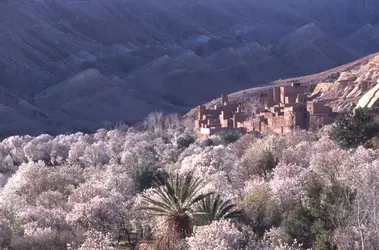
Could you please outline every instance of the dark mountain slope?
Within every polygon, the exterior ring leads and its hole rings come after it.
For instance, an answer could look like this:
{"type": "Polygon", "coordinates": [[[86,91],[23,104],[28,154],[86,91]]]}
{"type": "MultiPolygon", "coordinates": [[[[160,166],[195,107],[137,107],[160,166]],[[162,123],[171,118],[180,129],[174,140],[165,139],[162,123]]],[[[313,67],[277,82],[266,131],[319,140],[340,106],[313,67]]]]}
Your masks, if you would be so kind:
{"type": "Polygon", "coordinates": [[[357,51],[364,54],[369,53],[372,51],[379,51],[379,24],[375,26],[370,24],[366,24],[353,33],[348,36],[342,40],[342,43],[351,48],[352,48],[357,51]]]}
{"type": "Polygon", "coordinates": [[[0,1],[0,85],[5,87],[16,99],[20,97],[44,115],[35,116],[14,102],[3,104],[7,113],[2,122],[7,122],[8,112],[15,112],[13,131],[40,133],[45,131],[58,132],[77,129],[81,127],[96,128],[101,126],[103,120],[117,121],[122,120],[134,121],[152,111],[161,110],[168,112],[184,112],[191,107],[224,93],[248,88],[281,78],[313,73],[351,61],[358,57],[374,52],[377,48],[375,34],[365,28],[377,25],[379,4],[377,0],[322,0],[314,1],[292,0],[285,1],[279,0],[166,0],[162,1],[144,0],[84,0],[54,0],[44,1],[20,0],[4,1],[0,1]],[[92,72],[89,82],[77,78],[92,72]],[[25,126],[28,121],[31,125],[25,126]]]}

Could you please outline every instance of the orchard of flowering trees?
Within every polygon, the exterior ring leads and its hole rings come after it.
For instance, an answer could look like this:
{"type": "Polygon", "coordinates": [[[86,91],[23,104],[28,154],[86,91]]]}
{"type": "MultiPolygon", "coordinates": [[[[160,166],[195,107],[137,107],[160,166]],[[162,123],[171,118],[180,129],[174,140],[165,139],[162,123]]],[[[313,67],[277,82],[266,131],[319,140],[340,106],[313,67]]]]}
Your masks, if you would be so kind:
{"type": "Polygon", "coordinates": [[[145,121],[142,128],[99,130],[93,134],[76,133],[68,135],[12,136],[0,142],[0,249],[31,250],[74,249],[86,250],[137,249],[142,244],[152,249],[205,250],[241,250],[352,249],[379,250],[379,150],[361,146],[345,149],[328,137],[328,127],[317,133],[296,130],[286,135],[267,134],[258,137],[249,134],[239,137],[222,135],[196,139],[190,122],[173,115],[151,114],[145,121]]]}

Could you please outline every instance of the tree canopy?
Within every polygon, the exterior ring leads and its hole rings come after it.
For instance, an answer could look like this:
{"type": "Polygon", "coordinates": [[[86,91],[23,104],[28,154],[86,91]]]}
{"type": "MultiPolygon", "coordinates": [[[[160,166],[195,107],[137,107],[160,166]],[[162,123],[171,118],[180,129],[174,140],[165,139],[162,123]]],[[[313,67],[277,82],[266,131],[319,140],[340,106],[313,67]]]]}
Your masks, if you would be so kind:
{"type": "Polygon", "coordinates": [[[357,147],[360,145],[364,145],[368,142],[374,137],[379,135],[379,123],[378,119],[373,111],[369,109],[364,108],[358,108],[337,119],[330,133],[330,137],[338,143],[341,147],[346,148],[352,148],[357,147]]]}

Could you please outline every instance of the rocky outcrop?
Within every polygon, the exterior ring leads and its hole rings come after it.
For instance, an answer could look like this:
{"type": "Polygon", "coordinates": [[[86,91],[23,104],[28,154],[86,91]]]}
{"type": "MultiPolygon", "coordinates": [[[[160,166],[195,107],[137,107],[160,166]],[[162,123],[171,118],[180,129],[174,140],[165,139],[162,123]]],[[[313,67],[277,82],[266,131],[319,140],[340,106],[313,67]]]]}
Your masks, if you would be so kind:
{"type": "Polygon", "coordinates": [[[363,107],[371,107],[375,105],[374,96],[378,95],[376,89],[379,89],[377,82],[379,78],[379,54],[375,54],[370,57],[370,59],[361,61],[339,72],[339,77],[329,81],[320,81],[315,88],[313,94],[325,99],[329,101],[330,105],[337,109],[346,109],[353,103],[361,105],[363,107]]]}
{"type": "Polygon", "coordinates": [[[376,107],[379,103],[379,80],[378,80],[376,85],[370,90],[362,96],[358,102],[356,107],[363,108],[372,108],[376,107]]]}

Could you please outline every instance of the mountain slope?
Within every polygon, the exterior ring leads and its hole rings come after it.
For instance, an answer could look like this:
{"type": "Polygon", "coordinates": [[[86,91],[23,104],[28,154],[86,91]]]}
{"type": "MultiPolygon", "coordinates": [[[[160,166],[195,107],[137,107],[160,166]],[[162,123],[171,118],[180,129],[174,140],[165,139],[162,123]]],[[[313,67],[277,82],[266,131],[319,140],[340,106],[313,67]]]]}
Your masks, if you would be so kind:
{"type": "MultiPolygon", "coordinates": [[[[353,0],[336,1],[332,4],[322,5],[329,1],[322,0],[315,4],[297,0],[287,1],[272,0],[268,1],[244,1],[240,0],[231,2],[226,0],[210,1],[166,1],[158,4],[154,1],[91,1],[78,3],[74,0],[62,1],[55,0],[30,2],[15,0],[0,4],[0,23],[4,24],[0,29],[0,63],[5,69],[0,71],[6,80],[3,85],[13,90],[26,94],[39,92],[46,87],[63,80],[82,70],[81,65],[109,53],[109,49],[116,44],[121,44],[131,50],[138,50],[148,46],[176,44],[190,37],[204,35],[216,38],[216,43],[230,34],[226,31],[236,26],[250,26],[257,23],[269,25],[279,34],[287,27],[299,28],[309,23],[315,22],[324,25],[324,19],[330,16],[324,12],[329,11],[335,14],[336,20],[332,23],[337,27],[341,25],[343,19],[352,14],[350,9],[340,8],[353,0]],[[92,58],[80,56],[81,51],[87,52],[92,58]]],[[[370,5],[357,8],[357,24],[366,24],[373,15],[368,7],[376,7],[375,3],[370,1],[370,5]]],[[[239,46],[238,42],[233,44],[221,44],[219,48],[239,46]]],[[[309,69],[317,72],[319,67],[309,69]]],[[[219,46],[211,43],[210,48],[219,46]]],[[[260,38],[250,37],[258,42],[260,38]]],[[[271,43],[276,41],[269,38],[271,43]]],[[[284,31],[283,36],[289,31],[284,31]]]]}
{"type": "Polygon", "coordinates": [[[1,86],[0,87],[0,137],[4,137],[5,135],[17,133],[40,133],[40,131],[52,132],[58,130],[58,128],[53,129],[48,118],[48,114],[43,110],[32,104],[18,95],[13,93],[5,87],[1,86]]]}
{"type": "MultiPolygon", "coordinates": [[[[315,86],[312,95],[318,96],[336,110],[345,110],[349,108],[352,103],[357,104],[360,99],[367,93],[374,88],[378,88],[379,72],[379,53],[376,53],[347,64],[315,74],[294,78],[279,80],[263,86],[243,90],[229,94],[229,99],[236,102],[247,102],[259,94],[266,91],[274,86],[280,86],[287,85],[293,81],[299,81],[303,83],[310,83],[315,86]]],[[[217,98],[205,104],[210,107],[213,106],[221,100],[217,98]]],[[[196,107],[186,114],[192,116],[196,111],[196,107]]]]}
{"type": "Polygon", "coordinates": [[[56,85],[35,96],[34,101],[37,105],[46,107],[50,112],[54,113],[54,118],[64,124],[69,124],[75,129],[94,129],[104,121],[110,121],[135,120],[141,119],[147,112],[152,109],[138,94],[125,90],[120,87],[121,82],[118,80],[113,80],[108,78],[95,69],[88,69],[63,82],[56,85]]]}
{"type": "Polygon", "coordinates": [[[304,73],[311,71],[311,69],[317,69],[317,71],[322,71],[353,60],[358,58],[358,54],[351,50],[340,45],[324,32],[315,24],[311,23],[302,27],[281,39],[275,46],[273,50],[276,55],[281,58],[282,61],[293,64],[298,69],[297,72],[304,73]]]}
{"type": "Polygon", "coordinates": [[[23,121],[23,125],[5,134],[20,132],[32,133],[73,131],[82,128],[94,129],[102,126],[102,121],[135,121],[153,111],[160,110],[167,112],[185,112],[190,108],[225,93],[241,90],[271,82],[277,79],[314,73],[343,64],[376,51],[375,30],[369,27],[377,27],[379,3],[374,0],[322,0],[314,1],[292,0],[209,0],[205,1],[191,0],[171,0],[159,1],[147,0],[101,1],[54,0],[46,1],[20,0],[4,1],[0,2],[0,83],[12,96],[12,100],[23,100],[37,111],[38,115],[14,102],[0,100],[3,108],[5,123],[12,120],[23,121]],[[77,79],[88,73],[86,80],[77,79]]]}
{"type": "Polygon", "coordinates": [[[351,48],[362,53],[368,53],[371,51],[379,51],[379,25],[373,26],[375,25],[367,24],[362,27],[342,40],[342,43],[351,48]]]}

